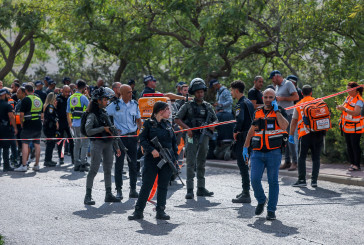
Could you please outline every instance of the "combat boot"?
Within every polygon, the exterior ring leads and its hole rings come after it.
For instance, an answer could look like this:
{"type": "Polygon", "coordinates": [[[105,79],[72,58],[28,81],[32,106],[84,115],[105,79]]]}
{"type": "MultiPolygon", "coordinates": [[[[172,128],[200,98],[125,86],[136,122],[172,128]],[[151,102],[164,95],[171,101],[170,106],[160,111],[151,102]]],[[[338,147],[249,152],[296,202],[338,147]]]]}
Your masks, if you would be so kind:
{"type": "Polygon", "coordinates": [[[108,187],[107,189],[106,187],[106,191],[105,200],[103,201],[108,202],[119,202],[122,200],[118,198],[117,198],[113,195],[111,191],[111,187],[108,187]]]}
{"type": "Polygon", "coordinates": [[[135,210],[131,216],[128,216],[128,220],[135,220],[142,219],[144,218],[143,214],[143,210],[138,206],[135,206],[135,210]]]}
{"type": "Polygon", "coordinates": [[[244,190],[241,195],[238,195],[238,197],[234,199],[232,199],[232,202],[235,203],[251,203],[251,199],[249,191],[245,192],[244,190]]]}
{"type": "Polygon", "coordinates": [[[132,188],[134,189],[130,189],[129,196],[129,198],[138,198],[139,196],[138,191],[137,193],[136,189],[132,188]]]}
{"type": "Polygon", "coordinates": [[[198,188],[197,192],[197,196],[201,196],[210,197],[214,195],[214,194],[213,192],[209,192],[206,188],[202,187],[200,188],[198,188]]]}
{"type": "Polygon", "coordinates": [[[116,198],[117,198],[121,200],[123,199],[122,190],[121,189],[117,189],[117,193],[116,198]]]}
{"type": "Polygon", "coordinates": [[[87,205],[95,205],[95,201],[93,200],[91,195],[92,189],[90,188],[86,188],[86,194],[84,200],[84,204],[87,205]]]}
{"type": "Polygon", "coordinates": [[[156,211],[157,212],[156,215],[156,219],[165,220],[170,220],[170,216],[168,215],[164,212],[165,208],[165,206],[157,206],[156,211]]]}
{"type": "Polygon", "coordinates": [[[81,165],[80,164],[79,169],[78,171],[83,172],[88,172],[89,170],[89,168],[85,165],[81,165]]]}
{"type": "Polygon", "coordinates": [[[193,189],[189,189],[188,188],[187,193],[185,197],[185,199],[193,199],[194,197],[193,189]]]}

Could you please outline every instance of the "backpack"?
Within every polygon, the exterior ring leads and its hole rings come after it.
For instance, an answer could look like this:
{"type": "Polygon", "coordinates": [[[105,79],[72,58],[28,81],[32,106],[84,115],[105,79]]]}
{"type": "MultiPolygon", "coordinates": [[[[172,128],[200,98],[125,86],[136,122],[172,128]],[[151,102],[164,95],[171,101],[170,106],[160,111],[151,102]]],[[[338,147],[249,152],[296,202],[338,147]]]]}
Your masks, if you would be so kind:
{"type": "Polygon", "coordinates": [[[91,113],[89,112],[87,112],[87,111],[83,113],[81,119],[81,125],[80,130],[81,134],[87,137],[89,137],[86,132],[85,127],[88,115],[91,113]]]}
{"type": "Polygon", "coordinates": [[[332,125],[331,124],[330,111],[328,105],[323,101],[319,101],[317,102],[311,103],[303,107],[303,120],[309,130],[313,132],[331,129],[332,125]]]}

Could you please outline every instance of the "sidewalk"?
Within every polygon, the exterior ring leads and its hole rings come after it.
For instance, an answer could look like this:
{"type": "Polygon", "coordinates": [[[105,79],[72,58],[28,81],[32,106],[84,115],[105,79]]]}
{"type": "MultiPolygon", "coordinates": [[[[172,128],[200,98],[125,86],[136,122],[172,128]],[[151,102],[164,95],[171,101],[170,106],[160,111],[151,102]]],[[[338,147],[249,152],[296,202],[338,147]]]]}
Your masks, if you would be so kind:
{"type": "MultiPolygon", "coordinates": [[[[364,186],[364,171],[347,171],[349,165],[345,164],[329,164],[321,164],[320,170],[319,179],[320,180],[328,181],[336,183],[349,185],[364,186]]],[[[236,160],[227,161],[219,160],[211,160],[207,159],[205,163],[209,166],[225,168],[229,168],[238,169],[236,162],[236,160]]],[[[298,175],[297,171],[280,170],[280,176],[286,176],[297,177],[298,175]]],[[[307,160],[306,166],[307,168],[307,180],[311,177],[312,166],[312,162],[307,160]]]]}

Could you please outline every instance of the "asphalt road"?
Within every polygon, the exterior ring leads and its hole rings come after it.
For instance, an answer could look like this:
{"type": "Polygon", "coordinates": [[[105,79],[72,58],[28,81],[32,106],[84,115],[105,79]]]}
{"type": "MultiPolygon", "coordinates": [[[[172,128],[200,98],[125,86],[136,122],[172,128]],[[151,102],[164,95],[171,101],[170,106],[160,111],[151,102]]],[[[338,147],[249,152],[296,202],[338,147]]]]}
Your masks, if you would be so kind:
{"type": "MultiPolygon", "coordinates": [[[[280,177],[280,192],[276,221],[266,221],[265,212],[260,216],[253,215],[257,203],[254,198],[251,204],[232,204],[231,199],[240,192],[240,177],[237,170],[220,168],[208,167],[206,181],[208,189],[215,192],[215,196],[210,198],[197,198],[187,201],[183,198],[187,190],[177,181],[169,188],[166,213],[171,216],[171,221],[156,221],[152,204],[147,204],[142,221],[128,221],[126,216],[131,215],[136,199],[128,199],[128,179],[124,183],[124,199],[121,203],[109,204],[104,202],[104,186],[102,168],[95,178],[93,196],[96,206],[84,206],[83,201],[85,191],[86,173],[72,172],[72,166],[67,165],[57,168],[44,168],[36,173],[31,170],[25,173],[0,174],[0,234],[5,237],[5,244],[159,244],[364,244],[364,188],[319,181],[319,188],[296,188],[289,186],[296,180],[290,177],[280,177]]],[[[265,176],[263,180],[266,191],[268,189],[265,176]]]]}

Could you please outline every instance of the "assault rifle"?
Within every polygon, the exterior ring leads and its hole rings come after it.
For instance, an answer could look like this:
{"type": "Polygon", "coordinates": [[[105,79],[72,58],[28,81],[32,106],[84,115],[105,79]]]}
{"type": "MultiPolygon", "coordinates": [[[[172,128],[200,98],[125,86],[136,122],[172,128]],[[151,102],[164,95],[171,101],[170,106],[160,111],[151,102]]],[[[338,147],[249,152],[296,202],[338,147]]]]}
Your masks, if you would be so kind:
{"type": "MultiPolygon", "coordinates": [[[[118,136],[118,132],[115,126],[112,124],[110,119],[109,116],[104,113],[101,113],[102,119],[104,119],[105,124],[109,127],[110,131],[112,136],[118,136]]],[[[116,139],[118,146],[125,154],[128,162],[131,162],[131,160],[127,152],[128,152],[128,150],[123,143],[121,139],[122,138],[117,137],[114,139],[116,139]]]]}
{"type": "MultiPolygon", "coordinates": [[[[203,141],[205,135],[206,135],[210,138],[214,137],[213,136],[213,132],[208,128],[203,128],[201,131],[200,137],[199,140],[199,145],[201,145],[203,141]]],[[[212,115],[213,114],[209,112],[211,111],[207,111],[208,115],[207,113],[206,121],[200,126],[205,126],[209,124],[210,119],[212,115]]]]}
{"type": "Polygon", "coordinates": [[[179,172],[173,160],[170,152],[169,149],[163,148],[159,141],[157,137],[154,137],[151,141],[156,148],[157,146],[161,160],[157,165],[160,169],[167,163],[172,170],[173,174],[178,177],[181,182],[183,186],[185,185],[179,175],[179,172]]]}

